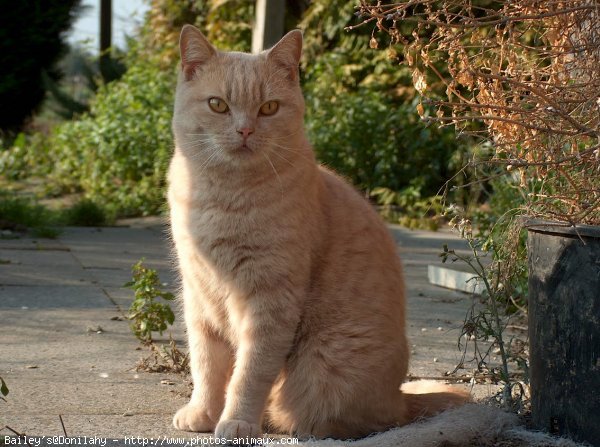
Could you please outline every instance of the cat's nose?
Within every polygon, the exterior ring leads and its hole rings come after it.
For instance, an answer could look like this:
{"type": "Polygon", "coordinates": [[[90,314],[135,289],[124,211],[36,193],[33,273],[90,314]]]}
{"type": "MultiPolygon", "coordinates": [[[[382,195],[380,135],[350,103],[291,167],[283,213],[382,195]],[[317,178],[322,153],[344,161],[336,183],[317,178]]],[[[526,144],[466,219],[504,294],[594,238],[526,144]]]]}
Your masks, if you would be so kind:
{"type": "Polygon", "coordinates": [[[249,127],[243,127],[245,128],[238,129],[237,132],[242,135],[245,140],[250,134],[254,133],[254,129],[249,127]]]}

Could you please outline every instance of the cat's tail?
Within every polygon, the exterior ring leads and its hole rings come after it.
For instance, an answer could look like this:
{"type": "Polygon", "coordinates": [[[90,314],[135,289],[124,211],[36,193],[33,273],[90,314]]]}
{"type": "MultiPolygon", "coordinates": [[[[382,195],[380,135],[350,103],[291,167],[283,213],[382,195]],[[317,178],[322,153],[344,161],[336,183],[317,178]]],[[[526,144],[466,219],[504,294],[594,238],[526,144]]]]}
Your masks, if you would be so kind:
{"type": "Polygon", "coordinates": [[[405,407],[407,422],[411,422],[420,418],[434,415],[442,411],[453,407],[460,406],[472,400],[470,395],[467,391],[447,385],[432,381],[424,381],[407,382],[402,385],[401,389],[406,403],[405,407]]]}

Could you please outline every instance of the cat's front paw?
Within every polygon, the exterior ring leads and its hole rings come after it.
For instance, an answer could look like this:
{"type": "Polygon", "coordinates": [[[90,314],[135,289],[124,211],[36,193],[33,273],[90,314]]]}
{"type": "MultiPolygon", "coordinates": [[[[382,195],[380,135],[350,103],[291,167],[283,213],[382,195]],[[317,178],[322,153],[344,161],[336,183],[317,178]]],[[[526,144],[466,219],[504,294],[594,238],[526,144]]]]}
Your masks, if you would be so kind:
{"type": "Polygon", "coordinates": [[[198,432],[211,432],[215,429],[216,423],[215,421],[211,420],[206,411],[202,408],[189,403],[178,410],[173,419],[173,424],[175,428],[185,431],[198,432]]]}
{"type": "Polygon", "coordinates": [[[230,442],[235,438],[242,438],[251,437],[258,438],[263,434],[259,424],[251,423],[241,420],[231,419],[229,420],[223,420],[218,423],[215,432],[215,438],[219,439],[224,438],[230,442]]]}

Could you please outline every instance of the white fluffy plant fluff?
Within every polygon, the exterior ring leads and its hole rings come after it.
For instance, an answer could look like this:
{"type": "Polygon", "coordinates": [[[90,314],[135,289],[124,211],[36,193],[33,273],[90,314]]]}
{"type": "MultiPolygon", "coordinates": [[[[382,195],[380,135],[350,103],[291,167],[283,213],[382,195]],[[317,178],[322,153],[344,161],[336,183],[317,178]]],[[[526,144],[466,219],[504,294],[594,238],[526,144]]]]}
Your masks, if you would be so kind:
{"type": "Polygon", "coordinates": [[[299,445],[309,447],[470,447],[481,446],[489,447],[497,445],[516,447],[584,447],[588,444],[580,444],[564,438],[556,438],[544,433],[526,430],[520,423],[518,416],[495,407],[483,404],[469,404],[448,410],[436,416],[398,428],[374,435],[355,441],[342,441],[330,439],[320,440],[309,440],[299,445]]]}

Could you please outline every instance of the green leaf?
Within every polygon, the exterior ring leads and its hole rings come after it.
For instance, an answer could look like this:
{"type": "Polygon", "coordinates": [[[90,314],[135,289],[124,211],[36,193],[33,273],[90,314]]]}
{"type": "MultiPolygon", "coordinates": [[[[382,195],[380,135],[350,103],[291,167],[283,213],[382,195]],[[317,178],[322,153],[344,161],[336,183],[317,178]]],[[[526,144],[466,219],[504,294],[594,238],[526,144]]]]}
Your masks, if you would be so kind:
{"type": "Polygon", "coordinates": [[[155,301],[159,296],[167,301],[175,299],[172,293],[160,290],[161,285],[156,270],[145,267],[141,260],[132,267],[133,279],[131,288],[135,289],[135,297],[129,309],[132,322],[132,329],[137,338],[143,341],[150,341],[152,338],[152,332],[157,331],[161,333],[174,323],[175,316],[169,305],[155,301]]]}
{"type": "Polygon", "coordinates": [[[174,300],[175,298],[174,294],[173,294],[169,292],[163,292],[161,295],[161,297],[165,300],[174,300]]]}

